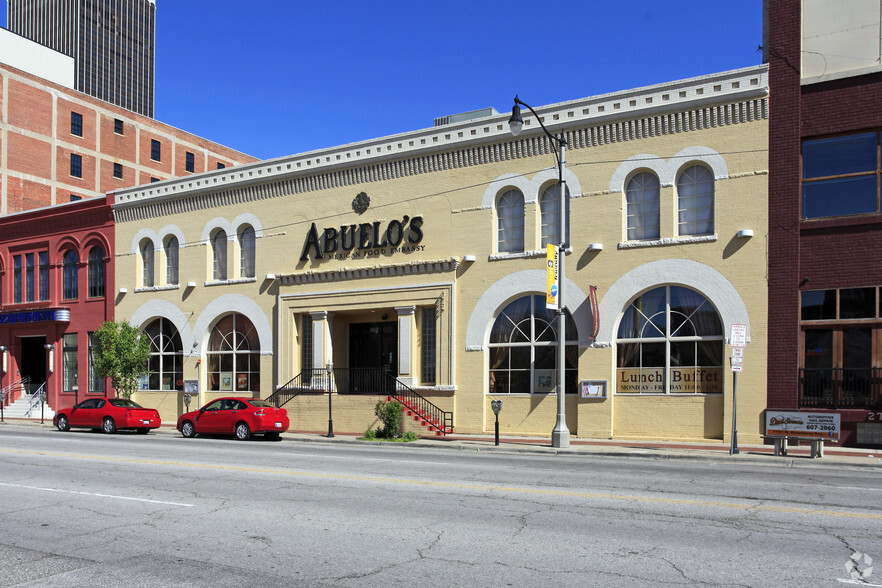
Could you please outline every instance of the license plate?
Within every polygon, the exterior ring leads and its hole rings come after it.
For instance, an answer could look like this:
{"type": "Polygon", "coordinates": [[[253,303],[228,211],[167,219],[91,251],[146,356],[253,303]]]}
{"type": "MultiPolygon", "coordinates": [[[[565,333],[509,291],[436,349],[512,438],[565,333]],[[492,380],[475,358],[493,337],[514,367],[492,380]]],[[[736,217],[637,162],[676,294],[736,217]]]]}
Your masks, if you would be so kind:
{"type": "Polygon", "coordinates": [[[141,421],[143,424],[147,424],[147,425],[151,424],[151,420],[147,419],[145,419],[141,421]]]}
{"type": "Polygon", "coordinates": [[[276,428],[282,428],[282,423],[280,422],[276,422],[275,425],[276,428]]]}

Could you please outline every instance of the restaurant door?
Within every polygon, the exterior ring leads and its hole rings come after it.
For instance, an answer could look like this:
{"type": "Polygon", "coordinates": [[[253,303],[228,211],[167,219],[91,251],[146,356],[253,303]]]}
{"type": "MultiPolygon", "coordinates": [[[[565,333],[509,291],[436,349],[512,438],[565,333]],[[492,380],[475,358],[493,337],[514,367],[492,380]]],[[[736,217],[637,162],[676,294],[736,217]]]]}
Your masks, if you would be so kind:
{"type": "Polygon", "coordinates": [[[377,322],[373,323],[352,323],[349,327],[350,393],[385,394],[394,389],[394,382],[398,372],[397,359],[397,322],[377,322]]]}

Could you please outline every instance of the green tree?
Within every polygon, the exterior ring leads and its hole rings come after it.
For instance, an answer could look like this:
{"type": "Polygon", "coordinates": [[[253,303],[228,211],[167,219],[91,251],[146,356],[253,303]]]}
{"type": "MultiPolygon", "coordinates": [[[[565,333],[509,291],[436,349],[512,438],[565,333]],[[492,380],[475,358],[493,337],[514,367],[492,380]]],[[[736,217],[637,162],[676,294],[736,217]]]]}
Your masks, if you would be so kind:
{"type": "Polygon", "coordinates": [[[124,321],[108,321],[103,323],[96,333],[98,344],[93,353],[93,366],[99,377],[110,377],[118,396],[127,399],[138,389],[139,378],[148,373],[148,366],[151,350],[148,338],[137,328],[124,321]]]}

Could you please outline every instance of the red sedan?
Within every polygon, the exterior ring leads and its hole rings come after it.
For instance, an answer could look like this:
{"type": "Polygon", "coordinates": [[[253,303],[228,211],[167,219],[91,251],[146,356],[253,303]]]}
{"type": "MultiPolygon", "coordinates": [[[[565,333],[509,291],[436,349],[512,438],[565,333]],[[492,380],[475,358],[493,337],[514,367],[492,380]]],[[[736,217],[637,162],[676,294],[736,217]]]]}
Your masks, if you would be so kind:
{"type": "Polygon", "coordinates": [[[178,420],[177,427],[184,437],[192,438],[199,434],[234,434],[238,440],[247,440],[254,434],[262,434],[269,439],[278,439],[281,433],[287,431],[289,424],[287,411],[263,400],[251,398],[221,398],[212,401],[200,409],[183,414],[178,420]]]}
{"type": "Polygon", "coordinates": [[[160,415],[157,410],[150,408],[145,408],[130,400],[119,398],[91,398],[81,402],[73,407],[59,410],[53,418],[53,424],[61,431],[68,431],[71,427],[98,429],[102,430],[106,433],[113,433],[118,430],[133,429],[142,434],[148,433],[150,429],[158,428],[161,423],[160,415]]]}

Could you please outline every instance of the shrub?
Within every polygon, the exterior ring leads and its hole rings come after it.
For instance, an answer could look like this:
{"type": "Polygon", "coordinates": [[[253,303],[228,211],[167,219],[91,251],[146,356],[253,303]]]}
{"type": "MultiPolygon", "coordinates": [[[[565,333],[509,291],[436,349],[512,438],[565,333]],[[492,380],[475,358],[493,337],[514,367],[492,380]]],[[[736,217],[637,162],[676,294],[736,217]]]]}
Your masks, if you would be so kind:
{"type": "Polygon", "coordinates": [[[381,400],[375,405],[375,414],[379,419],[382,424],[382,428],[379,428],[376,432],[376,437],[387,438],[397,437],[401,428],[401,424],[403,416],[403,406],[398,402],[394,401],[388,402],[381,400]]]}

